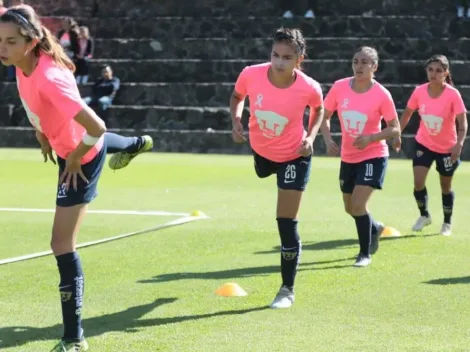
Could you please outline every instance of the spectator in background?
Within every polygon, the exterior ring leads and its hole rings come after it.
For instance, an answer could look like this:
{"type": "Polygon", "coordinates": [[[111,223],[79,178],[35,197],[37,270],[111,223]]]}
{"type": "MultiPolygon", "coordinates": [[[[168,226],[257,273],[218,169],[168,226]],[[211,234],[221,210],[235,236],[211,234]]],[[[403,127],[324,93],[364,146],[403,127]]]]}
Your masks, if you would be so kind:
{"type": "Polygon", "coordinates": [[[457,11],[457,16],[458,18],[462,18],[466,16],[468,18],[470,18],[470,0],[456,0],[455,3],[457,11]]]}
{"type": "Polygon", "coordinates": [[[63,20],[62,25],[62,29],[58,32],[57,37],[61,45],[64,49],[67,55],[74,61],[79,50],[78,38],[79,36],[79,27],[76,21],[72,18],[68,17],[63,20]]]}
{"type": "Polygon", "coordinates": [[[94,49],[94,44],[92,39],[89,34],[89,29],[85,26],[81,26],[79,35],[78,40],[78,46],[79,50],[76,56],[75,64],[76,68],[75,74],[77,83],[78,85],[85,84],[88,82],[89,72],[89,60],[92,58],[94,49]]]}
{"type": "MultiPolygon", "coordinates": [[[[283,17],[286,18],[290,19],[294,17],[294,13],[298,12],[296,11],[301,11],[299,8],[299,1],[297,0],[280,0],[281,9],[283,12],[283,17]]],[[[306,11],[304,15],[305,18],[315,18],[315,14],[314,10],[316,6],[315,2],[317,1],[313,0],[307,0],[308,5],[306,11]]]]}
{"type": "Polygon", "coordinates": [[[94,109],[97,113],[105,122],[107,125],[107,114],[105,114],[106,110],[111,106],[115,97],[117,93],[120,88],[120,80],[116,77],[113,76],[112,68],[108,65],[104,65],[101,72],[103,76],[93,85],[91,94],[92,95],[84,98],[85,103],[94,109]]]}

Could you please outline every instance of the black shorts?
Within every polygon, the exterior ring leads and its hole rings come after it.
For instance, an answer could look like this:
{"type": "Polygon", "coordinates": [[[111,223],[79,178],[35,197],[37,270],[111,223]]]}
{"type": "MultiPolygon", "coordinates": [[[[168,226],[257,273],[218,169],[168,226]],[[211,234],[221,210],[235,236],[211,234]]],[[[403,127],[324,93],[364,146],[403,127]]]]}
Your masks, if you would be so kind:
{"type": "MultiPolygon", "coordinates": [[[[56,205],[62,207],[68,207],[91,202],[98,195],[97,186],[106,158],[106,144],[103,142],[103,147],[97,155],[91,161],[86,164],[82,165],[82,170],[89,183],[85,183],[78,175],[77,180],[77,191],[74,190],[71,183],[67,192],[65,188],[65,184],[58,184],[56,205]]],[[[59,167],[59,178],[65,168],[65,160],[57,156],[57,160],[59,167]]]]}
{"type": "Polygon", "coordinates": [[[436,169],[439,174],[443,176],[452,176],[462,161],[460,159],[456,162],[452,164],[451,157],[451,153],[439,153],[432,151],[426,147],[416,141],[415,151],[415,155],[413,159],[413,167],[418,166],[422,166],[430,169],[434,161],[436,161],[436,169]]]}
{"type": "Polygon", "coordinates": [[[385,177],[388,161],[388,157],[381,157],[370,159],[357,163],[349,163],[342,161],[341,162],[339,178],[341,191],[348,194],[352,194],[355,186],[358,185],[369,186],[375,189],[382,189],[385,177]]]}
{"type": "Polygon", "coordinates": [[[266,178],[273,174],[277,174],[277,185],[280,189],[304,191],[309,180],[311,165],[311,160],[312,156],[302,157],[289,161],[280,163],[272,161],[261,156],[253,151],[254,161],[254,165],[257,176],[261,178],[266,178]]]}

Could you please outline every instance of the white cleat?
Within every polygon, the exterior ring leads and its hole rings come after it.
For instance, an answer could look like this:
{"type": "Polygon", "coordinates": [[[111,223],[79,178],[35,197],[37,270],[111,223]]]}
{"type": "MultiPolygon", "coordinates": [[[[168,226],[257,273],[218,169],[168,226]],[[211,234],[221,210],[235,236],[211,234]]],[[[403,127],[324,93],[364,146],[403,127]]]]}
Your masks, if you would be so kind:
{"type": "Polygon", "coordinates": [[[295,298],[295,296],[294,291],[285,286],[281,286],[281,287],[270,307],[274,309],[279,309],[290,308],[294,302],[295,298]]]}
{"type": "Polygon", "coordinates": [[[440,234],[444,236],[451,236],[452,232],[451,229],[451,225],[444,222],[441,228],[440,234]]]}
{"type": "Polygon", "coordinates": [[[412,231],[421,231],[424,227],[429,226],[432,222],[431,216],[430,215],[428,216],[420,216],[417,220],[415,224],[412,228],[412,231]]]}
{"type": "Polygon", "coordinates": [[[352,265],[355,267],[366,267],[370,265],[371,263],[371,258],[370,256],[366,256],[362,254],[359,254],[356,259],[356,262],[352,265]]]}

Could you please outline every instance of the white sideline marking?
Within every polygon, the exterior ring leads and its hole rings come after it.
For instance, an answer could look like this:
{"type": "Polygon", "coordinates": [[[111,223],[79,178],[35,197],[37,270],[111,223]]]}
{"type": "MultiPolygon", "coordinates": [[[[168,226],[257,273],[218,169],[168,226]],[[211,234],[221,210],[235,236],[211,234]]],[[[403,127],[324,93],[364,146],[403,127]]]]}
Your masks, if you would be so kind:
{"type": "MultiPolygon", "coordinates": [[[[104,214],[127,215],[131,215],[154,216],[188,216],[191,214],[179,212],[154,211],[146,211],[124,210],[87,210],[87,214],[104,214]]],[[[49,213],[54,213],[55,209],[18,208],[0,208],[0,211],[7,212],[26,212],[49,213]]]]}
{"type": "MultiPolygon", "coordinates": [[[[170,221],[166,223],[142,230],[137,231],[123,234],[99,240],[84,243],[77,245],[77,249],[80,248],[88,247],[120,239],[138,235],[155,231],[171,227],[180,225],[194,221],[210,218],[204,214],[200,216],[188,216],[182,217],[178,219],[170,221]]],[[[52,254],[52,251],[48,250],[50,251],[39,252],[31,254],[0,260],[0,265],[8,264],[32,259],[50,255],[52,254]]]]}

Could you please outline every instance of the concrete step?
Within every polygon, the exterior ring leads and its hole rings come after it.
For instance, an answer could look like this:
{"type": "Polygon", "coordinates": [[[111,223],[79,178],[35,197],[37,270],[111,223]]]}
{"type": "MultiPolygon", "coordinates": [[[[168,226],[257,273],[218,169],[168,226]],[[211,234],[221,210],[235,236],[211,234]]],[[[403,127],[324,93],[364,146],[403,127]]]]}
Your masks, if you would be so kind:
{"type": "MultiPolygon", "coordinates": [[[[230,131],[226,131],[210,132],[198,130],[158,130],[154,129],[140,130],[128,129],[124,130],[120,129],[113,129],[109,131],[117,133],[126,136],[145,135],[152,135],[154,142],[154,152],[161,152],[190,153],[202,153],[207,154],[211,153],[226,154],[247,154],[251,151],[248,144],[240,145],[233,142],[230,131]]],[[[5,148],[39,148],[32,128],[4,127],[0,127],[0,147],[5,148]]],[[[316,143],[317,154],[321,154],[321,148],[325,149],[323,141],[319,138],[316,143]]],[[[38,151],[38,162],[41,162],[41,156],[38,151]]]]}
{"type": "MultiPolygon", "coordinates": [[[[373,17],[351,16],[332,16],[318,17],[313,20],[301,18],[287,19],[277,17],[269,17],[264,14],[261,16],[238,16],[212,17],[207,15],[199,17],[160,17],[137,19],[131,17],[77,18],[78,23],[89,27],[92,36],[103,38],[151,38],[169,41],[182,38],[193,37],[202,38],[211,37],[227,38],[231,39],[268,38],[272,36],[275,30],[281,26],[299,28],[303,31],[306,37],[392,37],[405,38],[412,37],[425,39],[447,37],[470,37],[470,21],[459,21],[452,17],[429,18],[421,16],[379,16],[373,17]]],[[[42,18],[45,24],[55,32],[60,28],[61,19],[54,17],[42,18]]]]}
{"type": "MultiPolygon", "coordinates": [[[[115,100],[115,104],[120,105],[141,105],[178,106],[209,107],[227,107],[231,95],[234,87],[234,83],[123,83],[120,91],[115,100]]],[[[390,90],[395,102],[397,108],[404,108],[416,84],[385,84],[385,87],[390,90]]],[[[12,83],[0,83],[0,94],[2,103],[9,104],[20,105],[16,84],[12,83]]],[[[457,86],[464,99],[466,106],[470,108],[470,85],[457,86]]],[[[80,88],[83,97],[90,95],[91,91],[91,83],[80,88]]],[[[332,83],[321,83],[325,96],[331,87],[332,83]]]]}
{"type": "MultiPolygon", "coordinates": [[[[251,59],[257,59],[269,56],[272,46],[272,38],[254,38],[235,40],[227,38],[189,38],[174,40],[148,38],[136,39],[114,39],[98,38],[95,42],[95,57],[100,58],[104,57],[128,59],[155,59],[159,58],[176,59],[232,59],[236,58],[251,59]]],[[[366,38],[344,37],[317,37],[315,38],[307,38],[307,57],[311,59],[345,59],[351,57],[358,48],[363,45],[373,46],[378,50],[380,59],[406,59],[425,60],[434,54],[439,53],[446,55],[450,60],[470,60],[470,38],[452,39],[447,38],[430,40],[418,38],[376,38],[372,37],[366,38]]]]}
{"type": "MultiPolygon", "coordinates": [[[[91,78],[100,76],[100,67],[105,63],[111,65],[116,75],[124,82],[195,82],[235,82],[239,74],[245,66],[265,62],[261,60],[252,60],[236,59],[232,60],[164,59],[147,60],[101,59],[92,61],[90,74],[91,78]]],[[[381,60],[377,74],[377,79],[383,83],[397,82],[414,84],[426,81],[426,77],[423,60],[381,60]]],[[[316,60],[306,60],[303,66],[306,73],[320,82],[332,82],[351,75],[351,58],[346,59],[316,60]]],[[[453,61],[451,68],[455,82],[457,85],[470,84],[469,61],[453,61]]]]}
{"type": "MultiPolygon", "coordinates": [[[[103,17],[130,16],[139,18],[153,16],[183,16],[226,15],[232,16],[243,15],[280,15],[281,11],[277,3],[270,0],[244,0],[242,4],[237,0],[195,0],[189,4],[183,1],[165,0],[124,0],[117,2],[109,1],[79,0],[32,0],[27,2],[35,7],[42,16],[51,15],[62,15],[77,16],[84,13],[90,16],[96,9],[96,16],[103,17]]],[[[362,0],[358,2],[351,2],[340,0],[316,0],[316,11],[318,15],[335,14],[361,15],[366,12],[371,11],[375,14],[400,14],[404,15],[413,14],[432,14],[439,15],[446,12],[450,13],[454,12],[453,2],[449,1],[445,3],[428,0],[413,1],[401,0],[362,0]]],[[[307,7],[307,1],[296,1],[298,9],[297,14],[303,15],[307,7]]]]}
{"type": "MultiPolygon", "coordinates": [[[[151,135],[154,141],[154,152],[198,153],[237,154],[251,154],[251,150],[248,143],[242,144],[235,144],[232,140],[230,131],[212,131],[210,132],[198,130],[169,130],[147,129],[111,129],[110,132],[118,133],[122,135],[129,136],[142,135],[146,134],[151,135]]],[[[5,148],[34,148],[39,150],[38,144],[35,138],[33,128],[0,127],[0,147],[5,148]]],[[[412,158],[415,154],[415,144],[413,136],[408,136],[403,139],[402,151],[398,154],[390,149],[390,158],[412,158]]],[[[314,148],[314,154],[315,158],[325,155],[326,149],[323,139],[320,137],[315,139],[314,148]]],[[[470,160],[470,148],[465,148],[461,156],[463,160],[470,160]]],[[[340,144],[341,138],[338,134],[332,137],[340,144]]],[[[319,161],[314,161],[312,172],[315,172],[316,166],[319,161]]],[[[41,159],[39,151],[37,155],[39,163],[41,159]]],[[[247,167],[251,163],[247,160],[247,167]]],[[[274,186],[275,178],[272,181],[274,186]]],[[[253,171],[253,177],[256,177],[253,171]]]]}
{"type": "MultiPolygon", "coordinates": [[[[107,114],[107,126],[110,128],[157,129],[194,130],[206,130],[210,129],[220,131],[227,130],[231,130],[231,119],[228,107],[219,107],[215,108],[205,107],[171,106],[126,106],[114,105],[109,110],[107,114]]],[[[5,117],[0,120],[0,126],[21,126],[26,127],[30,125],[23,109],[20,107],[13,108],[7,105],[0,105],[0,116],[5,117]]],[[[419,119],[417,118],[411,120],[406,132],[409,133],[414,133],[419,125],[419,119]]],[[[340,131],[339,121],[335,115],[332,119],[332,131],[336,132],[340,131]]],[[[245,107],[243,115],[243,122],[246,129],[249,115],[249,110],[245,107]]],[[[305,128],[308,123],[308,115],[307,110],[304,119],[305,128]]],[[[403,111],[399,109],[399,114],[403,111]]]]}
{"type": "MultiPolygon", "coordinates": [[[[166,16],[180,15],[193,16],[198,15],[217,14],[221,15],[228,14],[232,16],[260,14],[267,15],[278,15],[282,12],[277,3],[270,0],[244,0],[242,4],[237,0],[193,0],[190,5],[182,1],[164,0],[124,0],[119,2],[100,2],[98,12],[100,16],[122,16],[129,15],[141,17],[152,15],[166,16]]],[[[445,4],[437,3],[433,0],[422,0],[418,1],[396,0],[387,1],[379,0],[362,0],[358,2],[351,2],[340,0],[316,0],[316,10],[318,14],[350,14],[360,15],[369,10],[376,14],[440,14],[444,12],[453,10],[451,2],[445,4]]],[[[307,8],[307,1],[300,1],[298,13],[302,15],[307,8]]]]}

